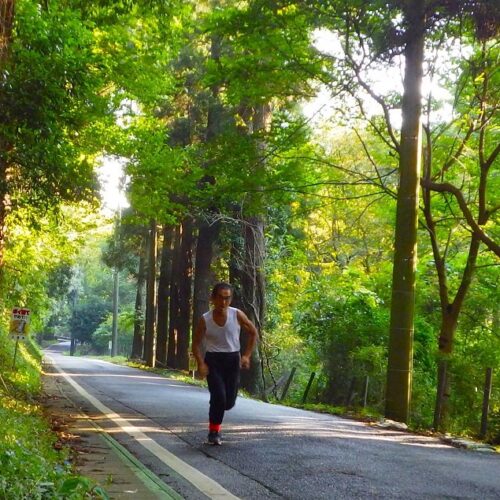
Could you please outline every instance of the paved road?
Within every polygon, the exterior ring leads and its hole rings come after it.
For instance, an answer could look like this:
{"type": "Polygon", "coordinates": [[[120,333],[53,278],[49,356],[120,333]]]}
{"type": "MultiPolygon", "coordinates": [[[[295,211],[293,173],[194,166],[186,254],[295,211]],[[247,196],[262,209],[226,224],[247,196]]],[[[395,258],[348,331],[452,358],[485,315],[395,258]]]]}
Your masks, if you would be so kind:
{"type": "Polygon", "coordinates": [[[94,398],[93,404],[68,385],[68,394],[89,414],[94,415],[99,424],[154,472],[187,499],[215,498],[360,499],[432,499],[455,498],[500,499],[500,455],[456,449],[442,444],[436,439],[372,427],[360,422],[239,398],[236,407],[225,415],[223,447],[205,446],[208,394],[205,389],[187,385],[138,370],[89,359],[60,355],[61,346],[51,348],[47,353],[54,363],[94,398]],[[194,469],[216,482],[214,489],[201,493],[194,469]]]}

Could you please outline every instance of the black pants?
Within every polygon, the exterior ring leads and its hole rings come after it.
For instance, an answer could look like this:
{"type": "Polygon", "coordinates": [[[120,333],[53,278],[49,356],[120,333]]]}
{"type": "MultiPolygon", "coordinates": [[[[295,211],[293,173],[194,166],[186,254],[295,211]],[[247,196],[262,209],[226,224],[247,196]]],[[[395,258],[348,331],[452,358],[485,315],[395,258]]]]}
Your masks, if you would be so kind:
{"type": "Polygon", "coordinates": [[[240,352],[221,353],[217,352],[207,352],[205,356],[205,361],[209,368],[209,373],[207,377],[208,386],[210,394],[209,419],[211,424],[222,424],[225,411],[230,409],[234,406],[237,396],[240,378],[240,352]]]}

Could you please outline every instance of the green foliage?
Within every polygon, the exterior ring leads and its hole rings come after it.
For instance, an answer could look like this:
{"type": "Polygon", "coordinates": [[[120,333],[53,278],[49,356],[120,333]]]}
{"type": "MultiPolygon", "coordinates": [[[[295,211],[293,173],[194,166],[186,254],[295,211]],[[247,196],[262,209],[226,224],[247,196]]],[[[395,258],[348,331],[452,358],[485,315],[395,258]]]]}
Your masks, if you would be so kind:
{"type": "Polygon", "coordinates": [[[81,343],[91,343],[92,337],[93,334],[109,312],[110,304],[105,302],[95,301],[79,303],[73,310],[71,318],[69,322],[69,327],[75,339],[81,343]]]}
{"type": "Polygon", "coordinates": [[[330,403],[351,405],[356,391],[359,397],[364,377],[369,376],[372,381],[372,391],[379,394],[376,400],[380,400],[385,374],[387,331],[387,311],[383,309],[377,296],[365,288],[351,276],[334,275],[311,283],[302,296],[295,318],[296,331],[304,338],[307,345],[321,363],[328,380],[323,397],[330,403]]]}
{"type": "Polygon", "coordinates": [[[59,457],[52,447],[55,438],[46,439],[50,433],[47,423],[41,418],[40,409],[33,405],[16,400],[3,393],[0,411],[0,453],[0,491],[3,498],[42,498],[46,484],[61,480],[64,469],[59,463],[59,457]]]}
{"type": "Polygon", "coordinates": [[[49,319],[52,310],[61,313],[60,299],[65,295],[70,273],[69,268],[74,261],[78,245],[81,244],[82,233],[92,225],[87,207],[62,206],[57,214],[51,210],[37,220],[37,227],[33,227],[25,210],[19,210],[6,220],[10,228],[8,241],[4,256],[4,266],[1,272],[0,291],[0,304],[8,310],[16,306],[26,306],[32,310],[31,329],[35,332],[40,331],[49,319]]]}
{"type": "Polygon", "coordinates": [[[75,498],[88,497],[103,500],[108,500],[110,498],[105,490],[101,487],[95,484],[93,481],[86,477],[82,476],[73,476],[64,480],[64,481],[60,487],[56,492],[57,497],[68,498],[75,498]]]}
{"type": "Polygon", "coordinates": [[[82,23],[77,11],[67,9],[62,2],[52,2],[49,9],[42,8],[35,2],[24,0],[16,3],[14,34],[10,54],[2,73],[3,77],[0,83],[0,107],[2,111],[0,122],[2,141],[0,145],[0,161],[11,169],[7,184],[0,186],[2,195],[9,194],[11,203],[14,208],[25,206],[43,213],[48,207],[56,206],[62,201],[94,200],[96,186],[90,157],[92,141],[85,133],[85,128],[94,120],[106,113],[106,103],[99,91],[103,83],[102,74],[99,70],[100,61],[93,49],[93,38],[88,26],[82,23]]]}
{"type": "Polygon", "coordinates": [[[381,419],[382,417],[381,413],[376,409],[370,408],[359,408],[346,410],[345,406],[334,406],[324,403],[308,403],[306,404],[292,404],[292,406],[315,412],[337,415],[348,418],[353,418],[366,421],[376,421],[381,419]]]}
{"type": "Polygon", "coordinates": [[[218,60],[207,64],[206,85],[221,84],[225,87],[224,100],[233,105],[244,103],[255,105],[266,103],[276,98],[285,98],[290,95],[303,97],[311,95],[310,77],[321,72],[320,63],[309,41],[310,26],[305,15],[293,5],[277,8],[271,3],[263,1],[254,1],[219,9],[214,9],[206,19],[206,30],[214,36],[218,36],[227,41],[218,60]]]}
{"type": "Polygon", "coordinates": [[[79,486],[74,485],[74,481],[71,477],[71,467],[67,460],[68,454],[66,450],[56,451],[54,447],[57,437],[52,433],[48,422],[36,400],[40,392],[41,352],[30,342],[20,343],[16,359],[16,369],[12,370],[14,343],[6,334],[5,325],[0,328],[0,398],[2,403],[0,407],[0,498],[8,500],[28,499],[41,500],[68,498],[82,498],[88,494],[95,498],[108,499],[107,493],[82,476],[77,478],[79,486]]]}
{"type": "Polygon", "coordinates": [[[133,211],[129,210],[125,212],[117,225],[115,224],[114,234],[110,235],[107,243],[107,247],[102,251],[102,261],[110,268],[116,268],[120,270],[126,270],[131,274],[136,274],[138,265],[138,258],[145,250],[145,246],[148,230],[146,226],[134,223],[134,216],[133,211]]]}
{"type": "MultiPolygon", "coordinates": [[[[126,306],[120,310],[118,318],[118,354],[126,356],[130,356],[132,347],[135,313],[134,309],[130,306],[126,306]]],[[[94,351],[98,354],[104,354],[108,353],[112,334],[112,314],[108,314],[106,317],[93,332],[91,338],[91,343],[94,351]]]]}
{"type": "Polygon", "coordinates": [[[496,445],[500,445],[500,405],[497,401],[491,408],[489,416],[488,439],[490,443],[496,445]]]}

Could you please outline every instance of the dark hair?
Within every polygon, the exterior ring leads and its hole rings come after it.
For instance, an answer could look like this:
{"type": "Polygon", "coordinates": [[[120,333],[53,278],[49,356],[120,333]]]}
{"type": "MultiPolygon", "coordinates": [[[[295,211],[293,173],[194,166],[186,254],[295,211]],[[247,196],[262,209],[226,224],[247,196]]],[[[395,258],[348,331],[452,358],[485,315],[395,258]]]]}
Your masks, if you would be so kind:
{"type": "Polygon", "coordinates": [[[224,282],[219,282],[217,283],[216,283],[212,290],[211,295],[211,299],[215,298],[220,290],[224,290],[226,289],[231,291],[231,294],[233,294],[233,287],[231,284],[224,282]]]}

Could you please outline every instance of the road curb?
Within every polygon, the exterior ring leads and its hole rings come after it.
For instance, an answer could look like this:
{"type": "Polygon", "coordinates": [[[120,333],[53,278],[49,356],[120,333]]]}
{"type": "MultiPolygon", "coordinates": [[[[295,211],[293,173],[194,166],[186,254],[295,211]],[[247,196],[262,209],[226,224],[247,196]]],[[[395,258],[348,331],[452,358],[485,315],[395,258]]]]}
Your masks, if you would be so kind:
{"type": "Polygon", "coordinates": [[[486,453],[497,453],[496,448],[488,444],[451,436],[440,437],[442,441],[455,447],[469,450],[474,451],[486,453]]]}
{"type": "MultiPolygon", "coordinates": [[[[449,435],[441,435],[439,434],[434,436],[444,443],[454,447],[480,452],[489,453],[498,453],[496,448],[486,443],[473,441],[469,439],[460,438],[449,435]]],[[[387,419],[384,419],[372,425],[379,428],[412,433],[406,424],[387,419]]]]}
{"type": "Polygon", "coordinates": [[[87,419],[96,429],[100,436],[113,450],[118,457],[128,466],[132,469],[134,473],[148,488],[152,492],[161,495],[158,497],[167,500],[183,500],[183,497],[167,485],[157,476],[153,472],[148,469],[139,461],[125,448],[96,424],[87,418],[87,419]]]}

